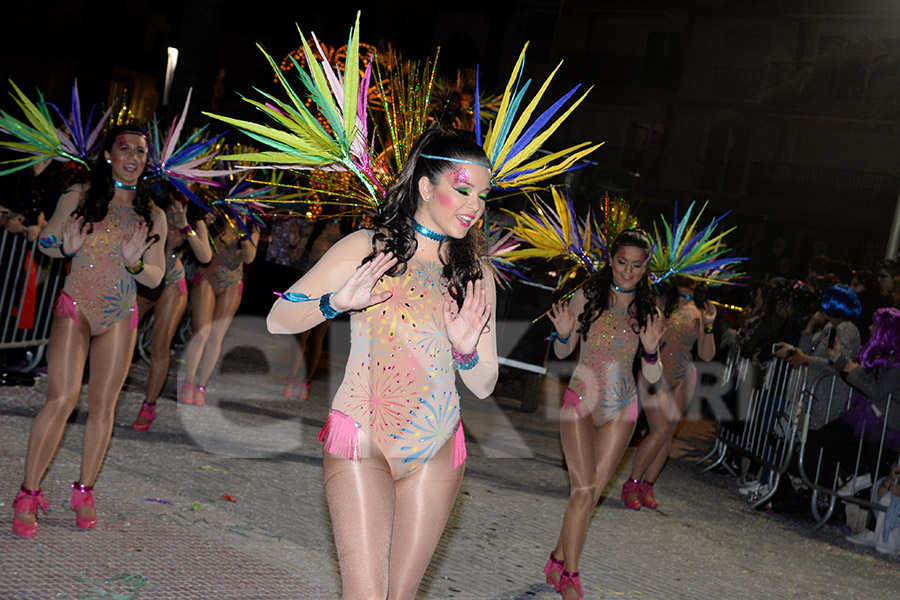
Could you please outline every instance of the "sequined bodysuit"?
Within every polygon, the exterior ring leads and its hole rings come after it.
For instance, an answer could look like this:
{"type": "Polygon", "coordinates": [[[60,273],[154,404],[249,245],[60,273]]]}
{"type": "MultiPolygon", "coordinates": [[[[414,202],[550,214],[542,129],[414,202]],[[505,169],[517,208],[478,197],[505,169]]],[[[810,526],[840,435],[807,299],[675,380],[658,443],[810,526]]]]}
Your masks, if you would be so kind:
{"type": "Polygon", "coordinates": [[[200,277],[209,282],[215,295],[219,296],[227,289],[233,285],[241,285],[243,276],[243,254],[239,240],[235,240],[231,243],[225,244],[220,238],[215,249],[211,262],[199,268],[195,277],[200,277]]]}
{"type": "Polygon", "coordinates": [[[570,379],[569,389],[580,397],[581,410],[589,410],[593,417],[595,426],[599,426],[613,418],[623,409],[633,413],[636,408],[637,395],[632,367],[639,344],[639,335],[635,330],[633,319],[629,317],[626,304],[609,307],[591,324],[586,340],[581,340],[582,347],[579,361],[570,379]]]}
{"type": "Polygon", "coordinates": [[[187,292],[184,267],[181,259],[183,252],[182,248],[185,242],[185,236],[174,223],[174,213],[171,207],[166,210],[167,228],[167,236],[165,248],[165,272],[163,280],[164,287],[167,288],[172,285],[178,286],[180,292],[183,296],[187,292]]]}
{"type": "Polygon", "coordinates": [[[57,305],[57,313],[67,314],[77,319],[78,309],[88,321],[92,337],[107,331],[115,322],[123,319],[131,319],[132,329],[137,323],[136,286],[133,274],[126,270],[121,248],[130,234],[130,229],[140,219],[131,206],[111,205],[105,218],[98,223],[93,223],[93,231],[87,237],[83,245],[72,259],[71,268],[57,305]]]}
{"type": "Polygon", "coordinates": [[[448,293],[446,281],[441,278],[442,264],[435,262],[423,262],[414,259],[408,262],[406,273],[396,277],[384,277],[375,285],[374,294],[387,290],[393,293],[391,299],[351,315],[351,348],[343,381],[333,400],[332,409],[352,418],[360,429],[367,432],[389,462],[395,480],[409,475],[436,453],[453,435],[459,423],[459,398],[455,383],[455,368],[443,321],[442,304],[448,293]]]}
{"type": "Polygon", "coordinates": [[[699,309],[690,301],[673,311],[667,320],[660,344],[660,359],[663,365],[663,374],[666,383],[670,389],[689,375],[693,376],[695,371],[692,355],[692,349],[697,341],[702,318],[699,309]]]}

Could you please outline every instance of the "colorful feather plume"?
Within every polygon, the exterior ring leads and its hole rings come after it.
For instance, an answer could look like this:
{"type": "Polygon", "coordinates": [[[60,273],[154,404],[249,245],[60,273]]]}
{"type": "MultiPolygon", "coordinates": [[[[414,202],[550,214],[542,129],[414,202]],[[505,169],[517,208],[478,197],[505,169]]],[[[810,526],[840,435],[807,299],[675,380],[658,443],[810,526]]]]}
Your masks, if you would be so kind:
{"type": "Polygon", "coordinates": [[[96,125],[92,125],[93,118],[96,105],[92,106],[86,121],[82,120],[82,112],[77,77],[73,85],[71,97],[71,105],[68,119],[66,119],[62,112],[55,104],[47,103],[56,113],[65,128],[56,128],[62,146],[65,151],[86,161],[90,161],[99,153],[100,139],[100,134],[103,128],[112,112],[113,107],[108,108],[99,118],[96,125]]]}
{"type": "MultiPolygon", "coordinates": [[[[308,72],[295,63],[297,76],[332,130],[328,132],[304,104],[301,93],[293,89],[271,56],[258,46],[272,67],[289,98],[287,103],[257,89],[268,101],[264,103],[244,98],[277,124],[279,128],[207,113],[203,113],[234,126],[270,150],[249,154],[229,155],[223,159],[242,160],[279,168],[330,170],[348,170],[358,177],[366,189],[371,206],[377,206],[385,191],[373,171],[373,158],[370,154],[367,142],[368,133],[366,116],[367,94],[371,72],[371,59],[363,75],[359,75],[359,12],[355,24],[351,30],[344,73],[341,78],[326,60],[317,61],[305,37],[300,33],[307,64],[308,72]]],[[[313,35],[312,39],[318,48],[318,39],[313,35]]]]}
{"type": "Polygon", "coordinates": [[[1,161],[0,164],[15,165],[0,171],[0,176],[12,173],[49,159],[71,160],[88,167],[87,156],[81,156],[77,145],[71,140],[62,141],[66,138],[55,125],[42,93],[38,90],[38,102],[33,102],[10,80],[13,90],[10,94],[23,113],[25,120],[17,119],[5,111],[0,110],[0,130],[14,137],[18,141],[0,141],[0,146],[28,156],[1,161]]]}
{"type": "MultiPolygon", "coordinates": [[[[501,188],[530,189],[537,183],[578,167],[577,162],[603,144],[586,142],[530,160],[542,145],[584,99],[590,89],[581,96],[551,123],[556,115],[581,86],[577,85],[543,112],[532,124],[528,125],[532,115],[562,63],[558,65],[541,86],[537,93],[520,114],[520,108],[531,82],[530,78],[520,87],[527,43],[521,53],[508,81],[496,119],[484,137],[483,146],[491,164],[493,186],[501,188]]],[[[481,125],[480,87],[476,87],[475,130],[476,141],[482,145],[481,125]]]]}
{"type": "Polygon", "coordinates": [[[623,198],[610,198],[608,191],[604,196],[601,207],[604,215],[603,228],[603,234],[606,240],[610,242],[614,241],[621,233],[630,229],[638,228],[639,224],[638,218],[633,214],[631,206],[629,202],[623,198]]]}
{"type": "Polygon", "coordinates": [[[700,226],[700,220],[706,208],[705,204],[691,220],[694,204],[692,203],[683,217],[679,219],[677,204],[674,218],[671,224],[662,216],[662,234],[654,223],[656,242],[652,251],[650,263],[651,280],[655,283],[659,283],[675,275],[679,275],[714,285],[734,283],[734,279],[744,275],[730,270],[747,258],[735,257],[724,243],[724,237],[735,228],[716,234],[716,228],[727,212],[704,226],[700,226]]]}
{"type": "Polygon", "coordinates": [[[514,236],[513,232],[507,230],[497,222],[491,222],[485,213],[482,226],[487,244],[486,259],[490,267],[494,278],[497,284],[504,288],[509,288],[512,276],[525,280],[529,279],[515,267],[512,260],[506,257],[507,253],[517,249],[521,244],[514,236]]]}

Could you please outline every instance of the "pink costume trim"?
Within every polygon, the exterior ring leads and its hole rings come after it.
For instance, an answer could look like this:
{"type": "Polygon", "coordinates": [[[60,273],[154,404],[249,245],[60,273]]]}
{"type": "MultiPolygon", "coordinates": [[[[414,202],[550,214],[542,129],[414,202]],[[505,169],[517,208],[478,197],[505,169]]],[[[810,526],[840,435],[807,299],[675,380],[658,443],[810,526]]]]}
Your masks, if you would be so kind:
{"type": "Polygon", "coordinates": [[[561,410],[565,410],[567,408],[573,408],[578,417],[582,417],[581,406],[581,397],[570,388],[567,388],[564,394],[561,410]]]}
{"type": "Polygon", "coordinates": [[[129,331],[133,331],[138,327],[140,318],[139,317],[139,311],[137,302],[136,301],[131,309],[131,314],[129,327],[129,331]]]}
{"type": "Polygon", "coordinates": [[[74,321],[77,325],[82,325],[77,315],[77,302],[69,295],[65,291],[61,291],[53,309],[54,316],[67,317],[74,321]]]}
{"type": "Polygon", "coordinates": [[[244,286],[244,282],[242,281],[241,280],[238,284],[238,293],[241,297],[243,294],[244,286]]]}
{"type": "Polygon", "coordinates": [[[186,278],[180,278],[176,284],[178,291],[179,296],[184,296],[188,295],[188,286],[186,278]]]}
{"type": "Polygon", "coordinates": [[[461,421],[459,421],[457,428],[453,435],[453,451],[454,469],[458,468],[465,462],[467,455],[463,425],[461,421]]]}
{"type": "Polygon", "coordinates": [[[697,380],[697,371],[696,367],[693,367],[691,377],[691,384],[692,386],[696,386],[697,380]]]}
{"type": "Polygon", "coordinates": [[[359,461],[359,430],[360,426],[355,419],[337,410],[331,410],[323,427],[318,434],[318,440],[324,444],[324,450],[331,454],[355,461],[359,461]]]}
{"type": "Polygon", "coordinates": [[[191,283],[194,287],[200,284],[203,278],[199,270],[192,276],[191,283]]]}

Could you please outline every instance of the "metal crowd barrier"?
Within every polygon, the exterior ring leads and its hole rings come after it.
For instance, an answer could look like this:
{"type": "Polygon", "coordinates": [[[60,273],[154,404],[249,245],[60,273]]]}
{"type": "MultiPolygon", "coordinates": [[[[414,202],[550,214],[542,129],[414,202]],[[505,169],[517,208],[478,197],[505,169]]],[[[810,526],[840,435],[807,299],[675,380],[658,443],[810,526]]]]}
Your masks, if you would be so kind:
{"type": "MultiPolygon", "coordinates": [[[[867,442],[862,435],[858,438],[855,460],[852,465],[836,463],[834,467],[834,473],[830,481],[822,480],[821,474],[825,448],[821,449],[817,456],[809,456],[807,445],[809,430],[809,412],[812,406],[812,402],[807,403],[804,412],[804,419],[802,427],[802,438],[798,458],[798,466],[801,479],[813,492],[811,500],[811,511],[816,521],[815,530],[825,524],[832,516],[838,500],[854,504],[870,510],[886,510],[879,502],[854,496],[855,489],[842,490],[843,484],[840,475],[841,467],[846,472],[853,473],[844,481],[855,482],[859,476],[869,474],[873,491],[879,478],[885,475],[881,468],[887,452],[894,452],[885,447],[889,430],[887,426],[888,418],[892,411],[900,409],[889,396],[883,422],[877,435],[879,440],[874,461],[867,464],[863,460],[863,455],[867,442]]],[[[843,397],[836,397],[835,388],[839,375],[828,376],[818,387],[828,389],[828,422],[849,407],[850,395],[845,401],[843,397]]],[[[824,401],[824,398],[816,398],[815,401],[824,401]]]]}
{"type": "Polygon", "coordinates": [[[53,259],[40,252],[37,240],[29,242],[24,235],[3,230],[0,234],[0,274],[2,281],[0,292],[0,350],[30,347],[36,348],[26,363],[18,366],[21,371],[28,371],[37,366],[49,341],[51,323],[53,315],[53,304],[63,283],[66,273],[66,262],[59,259],[53,259]]]}
{"type": "MultiPolygon", "coordinates": [[[[716,441],[712,452],[701,460],[716,459],[703,470],[707,471],[720,465],[737,477],[734,470],[725,459],[729,450],[735,451],[754,463],[760,465],[769,471],[769,491],[754,502],[753,507],[764,506],[775,494],[782,476],[786,473],[791,461],[798,436],[797,418],[801,399],[807,392],[807,368],[794,369],[784,360],[774,358],[767,363],[762,383],[753,389],[745,410],[739,406],[739,411],[729,423],[718,417],[716,424],[716,441]]],[[[729,359],[730,367],[726,366],[723,385],[734,385],[736,390],[747,383],[747,373],[749,366],[745,360],[733,355],[729,359]]]]}

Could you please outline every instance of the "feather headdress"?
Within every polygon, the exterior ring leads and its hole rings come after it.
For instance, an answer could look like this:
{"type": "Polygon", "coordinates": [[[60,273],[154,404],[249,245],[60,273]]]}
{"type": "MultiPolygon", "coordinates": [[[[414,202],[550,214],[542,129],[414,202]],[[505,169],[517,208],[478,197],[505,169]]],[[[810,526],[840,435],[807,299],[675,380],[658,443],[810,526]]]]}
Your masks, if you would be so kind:
{"type": "Polygon", "coordinates": [[[680,220],[676,204],[674,219],[671,224],[662,216],[662,234],[655,223],[654,231],[657,242],[652,250],[650,262],[651,281],[659,283],[670,277],[677,275],[712,284],[721,284],[734,283],[734,279],[743,275],[730,270],[747,258],[735,257],[730,249],[725,246],[723,238],[735,228],[716,234],[716,228],[728,212],[713,220],[705,226],[700,226],[700,220],[706,207],[705,203],[692,220],[691,216],[694,208],[693,202],[680,220]]]}

